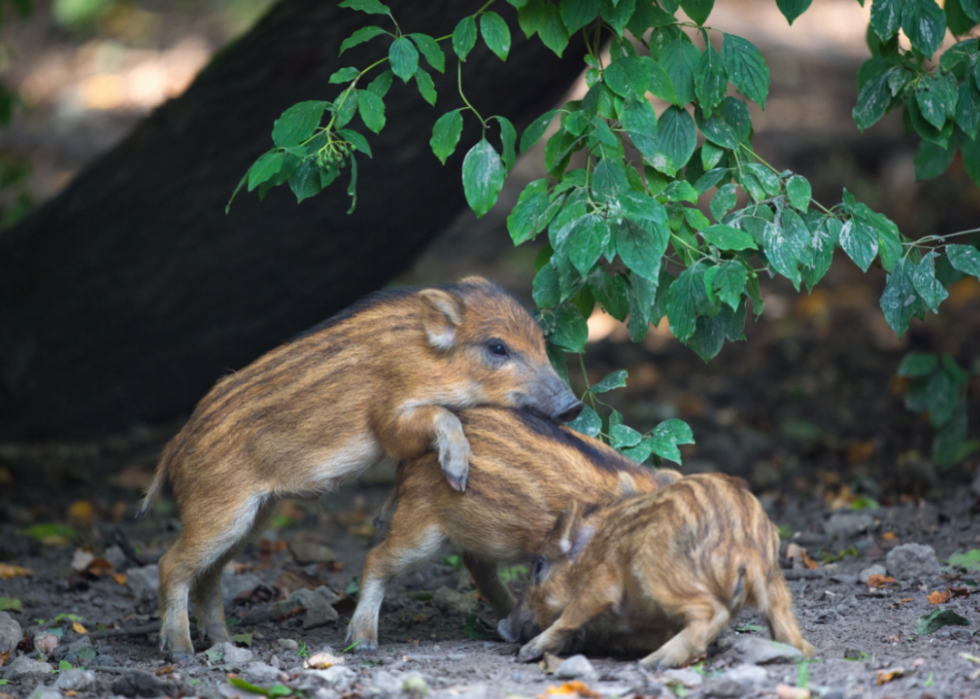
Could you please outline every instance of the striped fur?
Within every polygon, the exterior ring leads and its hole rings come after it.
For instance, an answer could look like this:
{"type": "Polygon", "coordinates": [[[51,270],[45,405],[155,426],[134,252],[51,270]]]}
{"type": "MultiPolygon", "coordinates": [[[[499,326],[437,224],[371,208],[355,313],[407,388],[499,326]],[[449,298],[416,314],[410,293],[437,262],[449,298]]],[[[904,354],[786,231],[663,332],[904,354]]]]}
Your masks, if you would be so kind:
{"type": "Polygon", "coordinates": [[[778,564],[779,534],[743,480],[718,473],[690,476],[652,494],[631,497],[589,517],[582,517],[574,506],[557,524],[543,550],[547,568],[528,590],[522,603],[500,627],[504,636],[517,636],[530,617],[544,630],[519,651],[522,661],[536,660],[546,652],[560,654],[579,644],[598,652],[620,652],[648,654],[640,663],[648,667],[678,667],[699,657],[744,604],[765,613],[773,637],[811,656],[815,649],[802,638],[792,610],[791,599],[778,564]],[[581,541],[580,552],[568,550],[567,541],[581,541]]]}
{"type": "Polygon", "coordinates": [[[444,542],[452,542],[463,551],[463,560],[498,618],[505,617],[513,606],[513,598],[497,576],[497,562],[523,562],[537,552],[553,527],[561,509],[575,497],[597,509],[621,498],[624,493],[649,493],[680,478],[678,472],[667,470],[654,471],[641,467],[600,442],[521,411],[487,408],[462,411],[459,416],[471,447],[469,487],[463,496],[439,478],[439,465],[432,454],[400,464],[396,495],[398,503],[385,541],[370,552],[361,576],[361,596],[347,634],[361,652],[377,649],[377,622],[385,586],[396,575],[430,559],[444,542]]]}
{"type": "Polygon", "coordinates": [[[168,477],[181,510],[183,528],[180,537],[160,561],[161,643],[178,660],[193,653],[187,619],[187,593],[194,592],[204,633],[215,641],[228,640],[218,583],[221,570],[253,532],[260,531],[280,498],[313,497],[332,490],[384,458],[399,460],[416,457],[433,449],[446,479],[461,491],[466,486],[469,446],[453,410],[484,404],[531,408],[551,417],[572,416],[579,402],[550,366],[542,333],[531,316],[498,286],[476,276],[437,289],[407,290],[372,296],[314,329],[273,350],[241,370],[220,380],[198,405],[184,428],[164,449],[153,483],[141,506],[143,513],[168,477]],[[507,346],[506,358],[490,351],[495,342],[507,346]]]}

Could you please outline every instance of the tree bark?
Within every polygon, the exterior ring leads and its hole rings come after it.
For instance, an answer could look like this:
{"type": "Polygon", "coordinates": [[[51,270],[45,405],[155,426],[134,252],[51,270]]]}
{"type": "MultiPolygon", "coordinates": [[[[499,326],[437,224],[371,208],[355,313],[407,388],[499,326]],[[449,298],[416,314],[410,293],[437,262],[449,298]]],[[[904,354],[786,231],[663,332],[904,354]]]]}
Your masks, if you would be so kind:
{"type": "MultiPolygon", "coordinates": [[[[262,203],[255,194],[240,193],[227,217],[223,209],[235,185],[254,159],[271,146],[271,124],[287,106],[306,99],[332,99],[339,91],[327,78],[342,65],[364,66],[387,55],[387,43],[379,38],[337,57],[341,41],[361,25],[391,26],[389,19],[337,8],[337,2],[282,1],[246,35],[219,53],[182,96],[163,105],[137,126],[122,143],[86,168],[64,191],[0,240],[0,439],[88,438],[185,415],[220,375],[243,366],[293,334],[338,311],[400,273],[465,206],[460,171],[464,152],[481,137],[477,119],[468,112],[458,152],[442,167],[428,147],[432,124],[444,112],[463,105],[456,91],[456,62],[449,49],[445,76],[431,70],[440,97],[435,109],[422,100],[415,85],[397,80],[386,97],[387,125],[379,136],[367,133],[375,159],[361,158],[356,213],[347,216],[346,176],[298,207],[287,186],[273,188],[262,203]]],[[[555,104],[580,71],[583,48],[573,42],[560,60],[537,40],[525,41],[513,21],[513,47],[505,64],[479,43],[463,66],[466,95],[484,117],[501,113],[519,128],[555,104]]],[[[389,5],[406,32],[422,31],[438,37],[451,33],[459,18],[480,6],[478,2],[392,0],[389,5]]]]}

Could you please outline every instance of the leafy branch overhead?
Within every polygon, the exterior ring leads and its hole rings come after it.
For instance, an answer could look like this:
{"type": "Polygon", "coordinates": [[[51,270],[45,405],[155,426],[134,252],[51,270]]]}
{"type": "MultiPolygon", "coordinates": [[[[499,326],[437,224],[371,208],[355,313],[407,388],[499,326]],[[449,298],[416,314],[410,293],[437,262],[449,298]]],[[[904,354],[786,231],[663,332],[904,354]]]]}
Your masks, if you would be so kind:
{"type": "MultiPolygon", "coordinates": [[[[827,207],[815,201],[806,177],[769,165],[753,151],[749,100],[765,110],[771,76],[762,54],[750,41],[707,24],[714,0],[490,0],[476,13],[460,18],[451,36],[405,33],[387,6],[376,0],[345,0],[339,6],[379,16],[378,24],[360,28],[342,43],[341,54],[365,41],[387,42],[388,56],[363,68],[341,67],[330,80],[345,86],[333,100],[304,102],[285,111],[272,129],[274,148],[260,157],[238,185],[264,194],[270,187],[288,183],[300,202],[329,185],[349,166],[351,197],[356,196],[356,154],[372,156],[366,137],[349,125],[358,114],[366,129],[377,134],[385,125],[384,97],[394,82],[414,83],[424,99],[435,106],[438,97],[428,70],[446,72],[453,57],[463,106],[435,118],[430,146],[442,163],[458,149],[465,119],[476,119],[483,131],[479,142],[465,145],[461,182],[469,205],[479,217],[492,208],[517,157],[550,133],[543,148],[546,177],[527,184],[506,221],[515,245],[547,237],[537,261],[533,293],[556,366],[565,371],[564,352],[583,353],[588,334],[586,320],[597,304],[626,325],[634,342],[665,316],[674,336],[708,362],[729,341],[742,340],[747,309],[762,313],[759,274],[780,275],[809,290],[826,275],[838,246],[865,272],[875,263],[888,272],[880,304],[887,322],[901,336],[912,318],[936,310],[947,294],[936,270],[980,275],[980,254],[973,246],[946,244],[950,234],[910,241],[891,220],[844,192],[840,203],[827,207]],[[572,36],[580,32],[587,48],[584,95],[540,116],[520,136],[506,117],[480,115],[463,90],[466,59],[480,41],[503,62],[509,55],[513,30],[540,41],[560,57],[572,36]]],[[[969,175],[980,184],[980,69],[977,38],[961,40],[932,62],[947,30],[964,35],[980,20],[980,6],[973,0],[948,0],[943,10],[932,0],[873,0],[868,40],[871,56],[859,72],[860,93],[852,115],[859,129],[869,128],[891,109],[902,107],[906,126],[922,137],[915,170],[921,179],[942,174],[959,148],[969,175]],[[897,40],[900,28],[911,42],[907,50],[897,40]]],[[[643,435],[629,431],[612,410],[599,417],[595,386],[586,393],[590,407],[578,421],[583,432],[598,434],[641,461],[650,454],[679,461],[675,445],[690,437],[669,427],[643,435]]],[[[790,24],[809,7],[811,0],[776,0],[790,24]]]]}

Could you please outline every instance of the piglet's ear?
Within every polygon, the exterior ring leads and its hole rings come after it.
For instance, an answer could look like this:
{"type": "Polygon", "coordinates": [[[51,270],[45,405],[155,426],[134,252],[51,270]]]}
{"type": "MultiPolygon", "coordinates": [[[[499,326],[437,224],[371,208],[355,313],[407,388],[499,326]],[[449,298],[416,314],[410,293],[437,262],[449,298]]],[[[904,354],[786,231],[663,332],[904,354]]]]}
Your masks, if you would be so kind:
{"type": "Polygon", "coordinates": [[[572,547],[572,542],[575,530],[579,523],[578,506],[578,502],[573,500],[567,507],[560,512],[556,524],[555,531],[557,535],[557,545],[559,550],[562,555],[567,555],[572,547]]]}
{"type": "Polygon", "coordinates": [[[448,293],[437,289],[426,289],[418,292],[422,322],[430,344],[435,348],[441,350],[449,350],[455,343],[458,329],[463,319],[463,307],[459,299],[448,293]]]}
{"type": "Polygon", "coordinates": [[[618,474],[618,479],[621,495],[624,497],[630,496],[638,493],[637,485],[632,475],[625,471],[620,471],[618,474]]]}

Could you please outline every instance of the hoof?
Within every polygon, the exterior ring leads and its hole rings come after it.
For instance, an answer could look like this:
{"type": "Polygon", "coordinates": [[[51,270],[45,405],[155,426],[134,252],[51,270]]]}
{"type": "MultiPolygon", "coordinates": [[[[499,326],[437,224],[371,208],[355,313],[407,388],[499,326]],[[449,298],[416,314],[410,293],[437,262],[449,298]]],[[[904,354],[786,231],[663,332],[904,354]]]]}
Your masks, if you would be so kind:
{"type": "Polygon", "coordinates": [[[194,657],[193,649],[189,651],[172,651],[166,654],[168,658],[172,663],[179,664],[184,664],[190,662],[194,657]]]}
{"type": "Polygon", "coordinates": [[[521,648],[518,654],[518,660],[521,662],[532,662],[538,660],[543,657],[544,653],[532,644],[529,643],[521,648]]]}
{"type": "Polygon", "coordinates": [[[361,640],[351,649],[358,654],[366,654],[375,655],[378,651],[378,644],[377,640],[361,640]]]}

